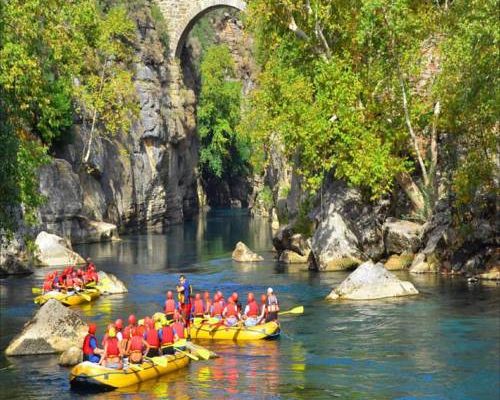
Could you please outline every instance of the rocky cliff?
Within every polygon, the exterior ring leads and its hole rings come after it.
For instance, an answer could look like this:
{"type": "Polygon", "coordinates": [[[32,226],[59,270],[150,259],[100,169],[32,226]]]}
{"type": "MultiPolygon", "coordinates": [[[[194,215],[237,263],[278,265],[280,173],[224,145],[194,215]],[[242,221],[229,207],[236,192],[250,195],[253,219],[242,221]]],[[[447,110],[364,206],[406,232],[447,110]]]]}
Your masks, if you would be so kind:
{"type": "Polygon", "coordinates": [[[53,162],[40,171],[40,190],[47,198],[46,204],[39,209],[40,228],[69,238],[74,242],[94,241],[116,237],[113,225],[106,225],[101,222],[113,224],[120,230],[150,228],[162,231],[168,224],[180,222],[198,210],[195,169],[198,161],[194,113],[194,93],[185,89],[182,99],[178,98],[182,85],[178,68],[167,60],[166,51],[148,6],[141,6],[133,13],[137,26],[135,76],[135,83],[140,109],[138,118],[129,132],[122,132],[113,137],[98,136],[93,142],[88,165],[82,167],[82,157],[89,130],[78,121],[74,125],[72,143],[63,145],[55,149],[53,162]]]}

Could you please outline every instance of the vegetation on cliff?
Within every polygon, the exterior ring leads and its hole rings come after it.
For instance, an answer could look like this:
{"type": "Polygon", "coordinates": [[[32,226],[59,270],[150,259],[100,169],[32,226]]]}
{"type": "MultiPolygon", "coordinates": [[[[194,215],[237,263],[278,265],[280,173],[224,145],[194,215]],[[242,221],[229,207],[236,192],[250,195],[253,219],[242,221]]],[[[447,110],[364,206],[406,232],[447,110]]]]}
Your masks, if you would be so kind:
{"type": "Polygon", "coordinates": [[[132,42],[135,32],[135,24],[130,20],[125,3],[116,1],[112,5],[95,0],[81,0],[74,2],[55,0],[40,2],[36,0],[0,1],[0,109],[2,113],[0,120],[0,136],[2,140],[0,171],[0,228],[10,231],[16,228],[16,208],[22,203],[25,221],[34,222],[36,209],[43,200],[38,191],[37,168],[50,160],[48,156],[52,147],[61,141],[68,140],[72,126],[76,117],[83,119],[83,123],[89,125],[88,145],[82,159],[83,167],[90,156],[91,142],[97,133],[112,134],[129,127],[136,108],[136,103],[131,74],[128,64],[132,61],[132,42]]]}
{"type": "Polygon", "coordinates": [[[287,155],[303,178],[306,188],[313,192],[318,190],[329,173],[365,190],[373,199],[391,192],[397,182],[409,197],[416,213],[423,219],[431,214],[434,203],[440,195],[436,175],[442,162],[442,153],[457,154],[455,160],[446,160],[456,199],[455,205],[462,207],[477,200],[479,195],[496,191],[494,179],[498,129],[499,76],[497,67],[499,36],[496,19],[498,3],[494,0],[425,2],[410,0],[360,0],[355,2],[316,0],[270,2],[265,0],[250,1],[247,21],[256,39],[262,72],[241,124],[253,140],[253,157],[256,164],[266,163],[269,158],[270,137],[277,134],[285,146],[287,155]]]}

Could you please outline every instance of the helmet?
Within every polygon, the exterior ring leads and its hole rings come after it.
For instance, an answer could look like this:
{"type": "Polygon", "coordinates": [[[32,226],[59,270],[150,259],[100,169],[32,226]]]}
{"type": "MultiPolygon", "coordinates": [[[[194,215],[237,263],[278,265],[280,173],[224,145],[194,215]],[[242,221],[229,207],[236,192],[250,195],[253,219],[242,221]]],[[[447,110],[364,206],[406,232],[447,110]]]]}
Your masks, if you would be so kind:
{"type": "Polygon", "coordinates": [[[131,314],[128,318],[128,320],[129,324],[134,325],[137,323],[137,320],[134,314],[131,314]]]}
{"type": "Polygon", "coordinates": [[[264,294],[262,294],[261,297],[261,302],[264,303],[266,302],[267,298],[268,297],[264,294]]]}
{"type": "Polygon", "coordinates": [[[228,298],[228,302],[234,304],[235,302],[235,300],[233,296],[231,296],[228,298]]]}
{"type": "Polygon", "coordinates": [[[249,294],[248,292],[247,300],[248,298],[248,302],[250,302],[254,301],[254,295],[251,291],[249,294]]]}
{"type": "Polygon", "coordinates": [[[218,293],[215,293],[214,296],[214,302],[216,302],[220,300],[220,297],[218,293]]]}
{"type": "Polygon", "coordinates": [[[121,330],[123,327],[123,323],[122,319],[118,319],[115,321],[115,325],[116,329],[121,330]]]}
{"type": "Polygon", "coordinates": [[[210,297],[210,293],[207,291],[205,291],[204,294],[204,299],[209,299],[210,297]]]}
{"type": "Polygon", "coordinates": [[[237,292],[233,292],[231,296],[234,300],[236,302],[238,300],[238,296],[237,292]]]}
{"type": "Polygon", "coordinates": [[[196,300],[200,300],[201,298],[201,297],[200,293],[196,293],[195,298],[196,300]]]}
{"type": "Polygon", "coordinates": [[[270,286],[267,290],[267,294],[269,295],[273,293],[273,290],[270,286]]]}
{"type": "Polygon", "coordinates": [[[219,299],[222,299],[223,297],[223,293],[219,290],[216,292],[219,297],[219,299]]]}
{"type": "Polygon", "coordinates": [[[148,317],[146,322],[148,328],[150,329],[154,329],[154,321],[152,319],[148,317]]]}
{"type": "Polygon", "coordinates": [[[112,327],[108,329],[108,337],[112,337],[110,338],[116,337],[116,331],[115,327],[112,327]]]}
{"type": "Polygon", "coordinates": [[[172,299],[173,298],[173,294],[172,291],[168,291],[167,293],[167,297],[168,299],[172,299]]]}
{"type": "Polygon", "coordinates": [[[96,332],[96,324],[92,323],[90,323],[88,327],[88,333],[93,334],[97,333],[96,332]]]}

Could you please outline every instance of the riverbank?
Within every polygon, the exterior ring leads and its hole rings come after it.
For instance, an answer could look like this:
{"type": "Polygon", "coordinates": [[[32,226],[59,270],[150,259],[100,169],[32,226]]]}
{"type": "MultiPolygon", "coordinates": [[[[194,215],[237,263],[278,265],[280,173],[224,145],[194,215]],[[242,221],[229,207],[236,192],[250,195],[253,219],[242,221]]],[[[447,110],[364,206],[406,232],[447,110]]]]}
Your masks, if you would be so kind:
{"type": "MultiPolygon", "coordinates": [[[[269,224],[261,219],[252,219],[241,211],[216,211],[198,220],[171,227],[165,235],[144,234],[124,236],[122,242],[74,246],[77,252],[90,255],[99,267],[120,277],[130,290],[128,294],[105,297],[88,306],[77,309],[84,319],[98,321],[100,337],[107,321],[134,312],[140,315],[150,314],[161,307],[166,289],[172,288],[181,272],[187,274],[196,290],[220,288],[225,294],[236,290],[241,294],[251,290],[260,293],[269,285],[274,287],[285,309],[302,303],[306,311],[303,316],[283,318],[283,336],[280,340],[239,346],[221,343],[207,344],[222,357],[214,361],[194,363],[185,371],[121,391],[115,394],[137,394],[141,397],[174,397],[186,394],[193,398],[211,398],[225,393],[233,398],[350,398],[397,398],[406,396],[451,399],[491,399],[498,393],[498,355],[500,351],[500,292],[496,286],[470,285],[462,278],[443,278],[437,275],[411,275],[405,272],[395,273],[402,279],[411,281],[421,291],[421,296],[372,302],[342,302],[333,304],[324,300],[325,296],[347,276],[347,272],[319,273],[307,270],[307,266],[286,266],[275,262],[270,248],[271,232],[269,224]],[[257,264],[241,264],[231,261],[231,253],[237,240],[242,240],[266,259],[257,264]]],[[[2,350],[0,357],[0,381],[6,397],[13,399],[35,396],[71,398],[67,377],[68,369],[57,366],[57,357],[6,358],[2,350]]],[[[46,270],[37,270],[31,277],[0,279],[0,348],[4,350],[11,337],[18,332],[34,310],[30,288],[40,282],[46,270]]]]}

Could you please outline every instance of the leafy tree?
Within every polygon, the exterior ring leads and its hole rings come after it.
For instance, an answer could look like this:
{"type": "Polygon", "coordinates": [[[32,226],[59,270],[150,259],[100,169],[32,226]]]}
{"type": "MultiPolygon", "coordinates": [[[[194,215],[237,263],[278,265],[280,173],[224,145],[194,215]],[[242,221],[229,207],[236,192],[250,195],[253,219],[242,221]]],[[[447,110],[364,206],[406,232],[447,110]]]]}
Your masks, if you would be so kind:
{"type": "Polygon", "coordinates": [[[200,155],[200,163],[202,171],[205,177],[212,176],[222,180],[226,180],[232,177],[244,175],[248,172],[249,146],[247,137],[238,133],[236,129],[240,119],[241,85],[235,78],[234,62],[227,46],[222,45],[212,47],[207,50],[201,64],[201,90],[197,112],[198,118],[198,132],[201,146],[200,155]]]}

